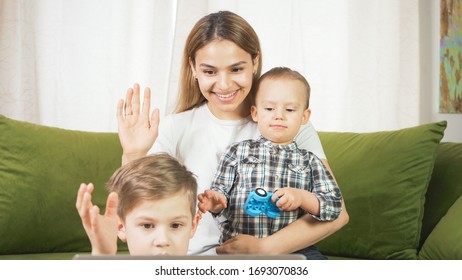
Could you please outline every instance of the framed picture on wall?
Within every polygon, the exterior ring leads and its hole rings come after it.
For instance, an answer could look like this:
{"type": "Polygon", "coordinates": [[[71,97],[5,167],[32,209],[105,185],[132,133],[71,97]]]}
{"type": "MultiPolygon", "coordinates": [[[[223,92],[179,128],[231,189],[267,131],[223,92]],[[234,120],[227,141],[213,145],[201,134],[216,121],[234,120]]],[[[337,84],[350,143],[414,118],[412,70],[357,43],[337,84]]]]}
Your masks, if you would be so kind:
{"type": "Polygon", "coordinates": [[[462,0],[441,0],[440,5],[441,10],[440,25],[440,84],[439,109],[440,113],[462,113],[462,0]]]}

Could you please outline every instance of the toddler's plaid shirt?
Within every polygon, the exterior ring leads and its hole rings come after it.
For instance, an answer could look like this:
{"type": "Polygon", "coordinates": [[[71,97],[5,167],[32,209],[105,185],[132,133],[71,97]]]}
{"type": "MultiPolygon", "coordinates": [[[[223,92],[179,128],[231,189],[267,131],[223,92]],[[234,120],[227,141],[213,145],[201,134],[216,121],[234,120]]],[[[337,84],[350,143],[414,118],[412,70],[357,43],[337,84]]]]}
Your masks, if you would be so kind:
{"type": "Polygon", "coordinates": [[[228,207],[218,214],[225,219],[219,224],[222,234],[221,243],[235,236],[239,233],[252,235],[261,238],[272,234],[290,224],[305,213],[301,208],[293,211],[284,211],[275,219],[270,218],[263,214],[256,217],[250,216],[244,212],[244,204],[250,192],[260,186],[268,192],[273,192],[278,188],[290,187],[307,190],[316,195],[320,202],[320,216],[311,215],[321,221],[329,221],[337,218],[341,210],[341,193],[335,181],[320,159],[311,152],[298,148],[295,142],[288,145],[276,145],[262,136],[257,140],[247,140],[231,145],[221,158],[217,173],[212,184],[211,189],[222,193],[227,197],[228,207]]]}

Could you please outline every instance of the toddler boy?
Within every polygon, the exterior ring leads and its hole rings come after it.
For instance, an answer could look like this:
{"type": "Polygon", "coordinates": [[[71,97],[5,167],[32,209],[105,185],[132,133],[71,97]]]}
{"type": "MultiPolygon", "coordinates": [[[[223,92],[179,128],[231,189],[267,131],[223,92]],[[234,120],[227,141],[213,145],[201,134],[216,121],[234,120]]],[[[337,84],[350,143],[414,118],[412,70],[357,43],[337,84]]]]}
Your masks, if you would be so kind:
{"type": "MultiPolygon", "coordinates": [[[[252,118],[258,125],[261,136],[256,140],[247,140],[231,145],[221,159],[217,173],[210,189],[199,195],[199,209],[203,212],[209,211],[226,219],[220,225],[222,234],[220,242],[224,242],[240,233],[252,235],[261,238],[273,234],[307,213],[322,221],[329,221],[337,218],[341,211],[342,197],[339,189],[333,177],[319,158],[309,151],[298,148],[294,139],[302,125],[308,122],[311,112],[309,107],[310,87],[305,78],[299,73],[288,68],[278,67],[270,70],[260,78],[256,90],[255,104],[251,108],[252,118]],[[275,218],[264,215],[254,216],[245,213],[244,207],[249,194],[260,187],[267,193],[273,193],[271,199],[282,212],[275,218]]],[[[325,259],[314,246],[298,251],[309,259],[325,259]]]]}

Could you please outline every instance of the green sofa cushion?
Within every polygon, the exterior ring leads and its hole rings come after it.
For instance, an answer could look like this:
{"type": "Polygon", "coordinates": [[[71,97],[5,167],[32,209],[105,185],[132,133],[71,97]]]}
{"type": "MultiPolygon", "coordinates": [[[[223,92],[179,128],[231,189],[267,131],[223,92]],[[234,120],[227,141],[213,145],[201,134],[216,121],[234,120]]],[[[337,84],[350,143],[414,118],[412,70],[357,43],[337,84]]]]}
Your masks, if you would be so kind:
{"type": "Polygon", "coordinates": [[[462,147],[461,143],[450,143],[446,142],[439,145],[435,165],[430,183],[426,194],[425,207],[425,214],[423,219],[421,239],[420,243],[422,244],[436,225],[454,203],[458,197],[462,195],[462,147]]]}
{"type": "Polygon", "coordinates": [[[462,196],[460,196],[436,226],[426,240],[419,254],[419,259],[436,260],[462,260],[462,228],[461,224],[462,216],[462,196]]]}
{"type": "Polygon", "coordinates": [[[120,166],[122,152],[116,133],[100,133],[73,131],[37,125],[10,119],[0,114],[0,254],[17,254],[26,253],[90,251],[90,245],[75,207],[75,201],[78,188],[81,182],[94,182],[95,186],[94,202],[103,208],[107,195],[105,184],[113,172],[120,166]]]}
{"type": "Polygon", "coordinates": [[[444,133],[447,123],[443,121],[394,131],[388,131],[369,133],[352,133],[320,132],[319,134],[330,165],[341,189],[350,218],[349,224],[331,236],[318,243],[319,248],[325,255],[355,258],[390,259],[417,259],[417,248],[419,244],[423,213],[424,198],[433,168],[437,147],[444,133]]]}

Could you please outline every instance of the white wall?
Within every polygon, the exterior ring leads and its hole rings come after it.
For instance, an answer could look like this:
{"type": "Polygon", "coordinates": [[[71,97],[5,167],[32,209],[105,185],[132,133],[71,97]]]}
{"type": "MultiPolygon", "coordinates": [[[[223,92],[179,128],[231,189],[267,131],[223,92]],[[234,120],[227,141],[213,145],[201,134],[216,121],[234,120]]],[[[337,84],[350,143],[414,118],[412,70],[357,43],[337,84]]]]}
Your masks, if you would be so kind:
{"type": "Polygon", "coordinates": [[[115,112],[117,99],[124,97],[126,88],[137,82],[153,89],[152,105],[167,113],[176,99],[180,63],[184,41],[196,20],[208,12],[224,9],[233,10],[248,20],[259,34],[264,54],[263,69],[283,65],[291,67],[306,75],[312,87],[312,121],[318,131],[340,131],[363,132],[398,129],[439,120],[448,120],[445,141],[462,142],[462,114],[438,114],[439,92],[439,0],[355,0],[294,1],[274,0],[265,2],[265,9],[278,11],[277,15],[261,12],[261,0],[230,0],[164,1],[98,1],[98,6],[91,1],[44,0],[38,1],[0,0],[0,54],[0,113],[12,118],[63,128],[91,131],[117,131],[115,112]],[[170,17],[173,12],[178,18],[170,17]]]}

